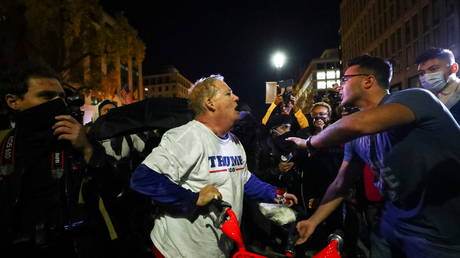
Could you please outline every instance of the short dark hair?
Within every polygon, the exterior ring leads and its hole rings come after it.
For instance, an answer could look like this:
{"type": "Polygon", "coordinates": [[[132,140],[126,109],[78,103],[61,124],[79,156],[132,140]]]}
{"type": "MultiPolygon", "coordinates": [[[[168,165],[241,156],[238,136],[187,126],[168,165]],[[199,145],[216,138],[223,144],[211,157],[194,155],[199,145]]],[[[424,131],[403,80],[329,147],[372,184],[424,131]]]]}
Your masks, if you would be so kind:
{"type": "Polygon", "coordinates": [[[375,76],[379,86],[385,89],[389,89],[391,79],[393,74],[393,70],[392,66],[390,62],[382,58],[368,55],[363,55],[357,57],[353,59],[348,62],[348,67],[352,66],[357,65],[361,68],[367,70],[375,76]]]}
{"type": "Polygon", "coordinates": [[[101,102],[100,103],[98,106],[98,110],[99,114],[102,108],[103,107],[106,105],[111,104],[115,106],[116,107],[117,107],[117,103],[113,101],[109,100],[105,99],[107,100],[104,100],[101,102]]]}
{"type": "Polygon", "coordinates": [[[28,90],[29,85],[28,83],[29,79],[34,78],[53,78],[59,80],[59,76],[57,74],[52,68],[45,64],[41,62],[26,62],[13,67],[15,68],[10,68],[0,73],[0,95],[2,103],[5,101],[5,96],[8,94],[13,94],[18,96],[23,97],[28,90]]]}
{"type": "Polygon", "coordinates": [[[447,49],[440,48],[436,48],[432,47],[434,48],[430,48],[421,54],[416,58],[416,63],[419,64],[423,63],[429,60],[437,58],[442,59],[446,61],[451,65],[455,63],[455,59],[454,55],[451,50],[447,49]]]}

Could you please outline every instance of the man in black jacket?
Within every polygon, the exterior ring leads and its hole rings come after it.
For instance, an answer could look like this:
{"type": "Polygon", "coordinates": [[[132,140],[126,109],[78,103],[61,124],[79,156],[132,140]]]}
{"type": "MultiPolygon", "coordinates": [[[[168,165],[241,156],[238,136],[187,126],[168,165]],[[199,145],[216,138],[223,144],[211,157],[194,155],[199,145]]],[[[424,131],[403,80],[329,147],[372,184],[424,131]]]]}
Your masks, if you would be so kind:
{"type": "Polygon", "coordinates": [[[45,65],[29,63],[3,73],[0,79],[1,96],[4,104],[12,114],[14,129],[9,129],[4,135],[0,151],[0,203],[1,207],[0,220],[0,244],[3,256],[8,253],[18,257],[44,256],[51,257],[78,257],[100,256],[97,250],[101,250],[105,241],[117,237],[110,218],[105,209],[103,199],[116,193],[116,183],[110,172],[110,168],[105,165],[105,155],[101,146],[87,137],[83,126],[70,113],[69,108],[64,100],[65,94],[56,74],[45,65]],[[97,207],[102,207],[105,213],[99,214],[97,207]]]}

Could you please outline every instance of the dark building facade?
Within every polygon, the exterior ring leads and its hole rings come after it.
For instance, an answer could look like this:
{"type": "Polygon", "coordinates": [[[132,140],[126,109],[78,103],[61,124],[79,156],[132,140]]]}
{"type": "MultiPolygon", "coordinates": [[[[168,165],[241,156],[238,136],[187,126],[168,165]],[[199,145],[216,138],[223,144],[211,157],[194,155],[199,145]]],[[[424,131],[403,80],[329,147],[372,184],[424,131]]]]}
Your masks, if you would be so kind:
{"type": "Polygon", "coordinates": [[[449,48],[458,59],[460,55],[460,0],[342,0],[340,4],[341,23],[340,28],[342,61],[344,65],[352,58],[365,53],[380,56],[391,60],[394,67],[394,75],[391,85],[391,91],[414,87],[418,87],[417,66],[415,62],[416,57],[425,50],[431,47],[449,48]]]}
{"type": "Polygon", "coordinates": [[[143,76],[144,94],[145,98],[171,97],[188,99],[188,90],[193,84],[186,78],[174,67],[168,66],[169,67],[164,67],[153,74],[143,76]]]}

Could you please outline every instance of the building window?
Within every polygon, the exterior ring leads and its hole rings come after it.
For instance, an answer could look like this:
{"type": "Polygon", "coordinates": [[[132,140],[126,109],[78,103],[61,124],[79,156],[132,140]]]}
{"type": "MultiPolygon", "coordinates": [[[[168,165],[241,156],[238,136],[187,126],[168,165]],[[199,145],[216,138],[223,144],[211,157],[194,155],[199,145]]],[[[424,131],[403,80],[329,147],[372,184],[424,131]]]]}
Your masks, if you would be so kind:
{"type": "Polygon", "coordinates": [[[165,91],[168,91],[169,90],[169,86],[165,86],[165,91]]]}
{"type": "Polygon", "coordinates": [[[446,16],[450,16],[454,11],[456,8],[455,2],[459,0],[446,0],[446,16]]]}
{"type": "Polygon", "coordinates": [[[388,58],[387,57],[389,56],[388,51],[388,39],[386,39],[384,43],[384,57],[388,58]]]}
{"type": "Polygon", "coordinates": [[[410,21],[407,21],[405,24],[405,43],[408,44],[410,42],[411,38],[411,30],[410,21]]]}
{"type": "Polygon", "coordinates": [[[433,0],[432,3],[432,24],[435,25],[439,23],[440,19],[440,1],[438,0],[433,0]]]}
{"type": "Polygon", "coordinates": [[[435,46],[441,46],[443,42],[441,38],[441,30],[439,25],[434,31],[434,36],[433,34],[434,40],[434,42],[433,42],[435,46]]]}
{"type": "Polygon", "coordinates": [[[425,5],[427,6],[423,7],[422,13],[423,15],[422,20],[423,18],[423,31],[425,32],[429,30],[430,26],[430,16],[429,5],[425,5]]]}
{"type": "Polygon", "coordinates": [[[412,39],[416,39],[418,36],[418,15],[414,15],[412,18],[412,35],[413,35],[412,39]]]}
{"type": "Polygon", "coordinates": [[[412,54],[413,54],[411,46],[408,46],[406,49],[406,67],[410,66],[411,63],[412,65],[412,54]]]}
{"type": "Polygon", "coordinates": [[[322,80],[326,78],[326,73],[323,71],[317,71],[317,80],[322,80]]]}
{"type": "Polygon", "coordinates": [[[326,77],[328,79],[335,79],[335,71],[333,71],[329,70],[328,72],[327,70],[326,77]]]}
{"type": "Polygon", "coordinates": [[[394,21],[395,23],[394,12],[394,7],[392,4],[389,9],[389,14],[390,16],[389,21],[391,25],[394,21]]]}
{"type": "Polygon", "coordinates": [[[162,92],[162,87],[160,85],[158,88],[158,92],[162,92]]]}
{"type": "Polygon", "coordinates": [[[317,89],[325,89],[326,87],[326,81],[317,81],[317,89]]]}
{"type": "Polygon", "coordinates": [[[449,46],[456,43],[456,36],[457,32],[455,28],[456,27],[454,21],[453,17],[452,19],[448,20],[447,23],[447,43],[449,46]]]}
{"type": "Polygon", "coordinates": [[[431,33],[427,33],[429,34],[425,35],[424,40],[424,48],[427,49],[431,47],[432,46],[431,37],[431,33]]]}
{"type": "Polygon", "coordinates": [[[331,88],[335,85],[333,84],[336,84],[336,80],[328,80],[327,83],[327,88],[331,88]]]}
{"type": "Polygon", "coordinates": [[[413,45],[413,57],[416,58],[420,52],[419,48],[420,46],[419,42],[417,41],[415,41],[413,45]]]}
{"type": "Polygon", "coordinates": [[[391,36],[391,42],[390,40],[391,49],[391,53],[394,53],[396,50],[396,33],[393,33],[391,36]]]}

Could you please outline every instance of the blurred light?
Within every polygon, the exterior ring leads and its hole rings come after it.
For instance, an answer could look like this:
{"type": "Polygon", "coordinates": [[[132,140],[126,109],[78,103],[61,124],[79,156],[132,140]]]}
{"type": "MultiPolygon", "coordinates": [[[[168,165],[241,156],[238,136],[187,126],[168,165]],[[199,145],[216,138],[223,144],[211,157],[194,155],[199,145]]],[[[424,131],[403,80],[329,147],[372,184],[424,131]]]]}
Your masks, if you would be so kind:
{"type": "Polygon", "coordinates": [[[148,88],[144,88],[146,92],[147,91],[150,90],[148,88]]]}
{"type": "Polygon", "coordinates": [[[277,68],[282,68],[286,60],[286,56],[282,53],[280,52],[276,52],[272,57],[272,61],[273,65],[277,68]]]}

